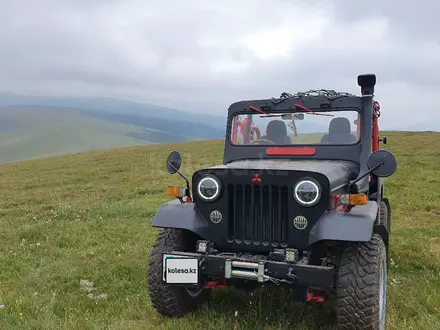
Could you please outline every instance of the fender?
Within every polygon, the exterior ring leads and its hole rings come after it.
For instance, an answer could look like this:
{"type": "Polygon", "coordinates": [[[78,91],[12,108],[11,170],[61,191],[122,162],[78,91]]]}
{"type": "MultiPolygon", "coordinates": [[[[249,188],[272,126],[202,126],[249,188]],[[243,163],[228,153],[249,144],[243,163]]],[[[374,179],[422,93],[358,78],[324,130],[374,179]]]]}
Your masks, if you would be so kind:
{"type": "Polygon", "coordinates": [[[161,205],[156,213],[152,223],[152,227],[180,229],[186,229],[196,234],[204,239],[208,239],[209,234],[208,225],[202,214],[198,211],[193,203],[181,203],[177,200],[174,200],[161,205]]]}
{"type": "Polygon", "coordinates": [[[344,211],[337,211],[339,212],[330,211],[323,214],[311,230],[309,238],[309,243],[310,245],[317,242],[325,240],[347,241],[358,242],[366,242],[371,239],[373,232],[378,210],[378,205],[376,201],[368,201],[366,205],[360,205],[353,207],[349,213],[345,213],[344,211]]]}

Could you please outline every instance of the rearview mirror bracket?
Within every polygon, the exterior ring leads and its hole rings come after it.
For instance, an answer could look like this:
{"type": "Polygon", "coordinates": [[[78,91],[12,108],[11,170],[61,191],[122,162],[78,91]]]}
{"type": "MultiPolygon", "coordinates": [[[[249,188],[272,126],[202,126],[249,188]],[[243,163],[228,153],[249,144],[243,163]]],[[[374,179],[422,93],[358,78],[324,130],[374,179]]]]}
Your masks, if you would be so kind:
{"type": "Polygon", "coordinates": [[[190,198],[190,184],[188,179],[179,171],[182,161],[182,159],[179,152],[176,151],[172,151],[169,155],[167,159],[166,164],[167,171],[171,174],[173,174],[177,173],[179,176],[185,180],[187,188],[186,189],[186,196],[190,198]]]}
{"type": "Polygon", "coordinates": [[[353,193],[357,193],[359,188],[355,184],[370,174],[375,175],[379,177],[388,177],[392,175],[395,171],[397,167],[397,163],[395,158],[393,154],[386,150],[377,150],[370,154],[368,159],[367,166],[369,170],[348,183],[350,192],[353,193]]]}

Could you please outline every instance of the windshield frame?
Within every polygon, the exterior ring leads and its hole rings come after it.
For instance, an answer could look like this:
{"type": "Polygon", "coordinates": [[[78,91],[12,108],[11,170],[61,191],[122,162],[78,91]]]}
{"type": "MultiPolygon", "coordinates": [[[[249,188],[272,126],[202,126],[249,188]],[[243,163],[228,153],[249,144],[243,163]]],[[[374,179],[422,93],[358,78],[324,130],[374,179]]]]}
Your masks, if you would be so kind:
{"type": "Polygon", "coordinates": [[[356,163],[367,169],[366,165],[372,149],[373,103],[373,95],[356,96],[352,95],[349,96],[345,95],[332,97],[328,97],[324,95],[310,96],[298,96],[275,99],[277,98],[254,99],[237,101],[229,105],[227,112],[227,122],[224,143],[223,164],[239,161],[264,160],[273,159],[296,160],[347,161],[356,163]],[[266,112],[280,113],[288,111],[294,112],[298,105],[305,107],[309,109],[318,109],[332,111],[332,109],[353,109],[360,113],[361,124],[359,144],[353,145],[326,145],[304,146],[298,145],[294,147],[272,147],[277,151],[269,153],[268,146],[257,145],[253,146],[247,145],[244,147],[232,145],[230,140],[232,126],[231,124],[233,116],[239,113],[244,114],[252,113],[251,106],[266,112]]]}
{"type": "MultiPolygon", "coordinates": [[[[247,118],[254,116],[265,116],[265,114],[256,111],[245,109],[235,112],[228,117],[228,126],[227,139],[231,146],[238,148],[254,148],[258,147],[262,148],[275,147],[287,148],[316,147],[322,148],[331,147],[349,147],[356,146],[362,143],[363,133],[363,127],[362,122],[363,120],[361,108],[351,106],[353,107],[322,108],[308,108],[306,109],[318,114],[320,113],[324,114],[330,112],[334,113],[348,111],[353,112],[357,112],[357,119],[361,122],[358,124],[354,124],[358,135],[356,143],[348,143],[340,144],[334,143],[330,144],[320,143],[306,143],[308,144],[298,143],[284,144],[246,144],[234,143],[232,137],[233,133],[234,119],[240,116],[247,116],[247,118]]],[[[303,113],[306,115],[307,111],[303,109],[289,108],[283,108],[279,109],[274,109],[263,111],[269,115],[268,118],[275,114],[288,114],[303,113]]],[[[248,136],[251,123],[248,119],[246,126],[245,135],[248,136]]],[[[261,132],[261,136],[265,136],[265,132],[261,132]]],[[[273,118],[277,118],[277,116],[273,116],[273,118]]]]}

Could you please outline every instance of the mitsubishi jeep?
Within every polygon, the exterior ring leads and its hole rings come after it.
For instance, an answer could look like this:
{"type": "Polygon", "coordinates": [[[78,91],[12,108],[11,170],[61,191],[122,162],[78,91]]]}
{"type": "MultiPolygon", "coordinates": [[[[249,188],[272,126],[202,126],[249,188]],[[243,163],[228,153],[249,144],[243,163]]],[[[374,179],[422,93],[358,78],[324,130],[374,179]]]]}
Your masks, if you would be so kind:
{"type": "Polygon", "coordinates": [[[358,75],[361,96],[327,90],[315,90],[294,94],[284,93],[278,98],[242,101],[234,103],[228,108],[223,164],[200,169],[193,174],[191,182],[179,171],[183,159],[177,151],[171,152],[165,164],[169,174],[177,173],[187,182],[184,187],[167,187],[168,195],[176,198],[159,207],[151,225],[161,228],[151,252],[147,274],[148,290],[152,305],[157,312],[167,317],[181,317],[196,309],[213,289],[230,286],[250,291],[263,285],[278,285],[292,289],[295,301],[324,301],[333,296],[338,329],[385,329],[387,269],[391,215],[390,205],[384,191],[384,179],[395,172],[397,165],[394,154],[380,148],[380,144],[386,144],[386,138],[379,138],[380,104],[373,99],[376,76],[372,74],[358,75]]]}

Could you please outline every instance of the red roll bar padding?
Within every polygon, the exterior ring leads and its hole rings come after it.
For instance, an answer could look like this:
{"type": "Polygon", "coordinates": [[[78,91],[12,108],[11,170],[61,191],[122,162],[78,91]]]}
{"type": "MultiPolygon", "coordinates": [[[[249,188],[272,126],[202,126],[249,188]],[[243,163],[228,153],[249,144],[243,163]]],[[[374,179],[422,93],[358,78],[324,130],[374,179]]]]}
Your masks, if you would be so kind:
{"type": "Polygon", "coordinates": [[[379,149],[379,132],[378,117],[378,113],[380,110],[380,106],[379,102],[375,101],[374,100],[373,109],[373,118],[372,137],[372,151],[380,150],[379,149]]]}

